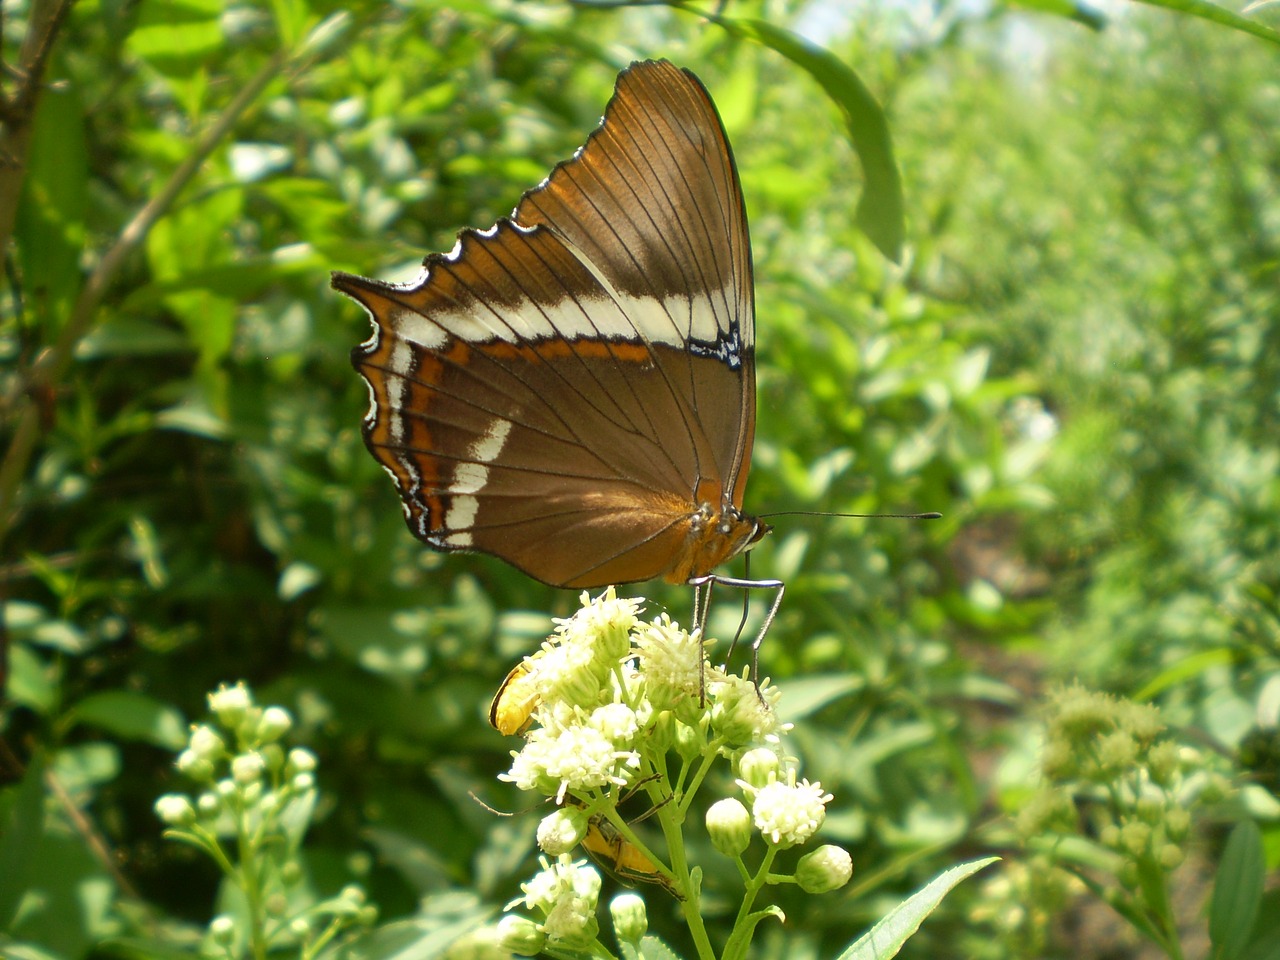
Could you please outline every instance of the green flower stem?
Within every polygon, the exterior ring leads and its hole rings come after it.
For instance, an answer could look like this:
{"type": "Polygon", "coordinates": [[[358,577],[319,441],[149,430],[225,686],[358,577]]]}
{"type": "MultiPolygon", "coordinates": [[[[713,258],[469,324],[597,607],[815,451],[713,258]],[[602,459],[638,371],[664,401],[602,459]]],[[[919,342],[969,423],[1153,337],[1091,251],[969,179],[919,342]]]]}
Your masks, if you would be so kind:
{"type": "Polygon", "coordinates": [[[1160,934],[1144,911],[1134,902],[1134,898],[1126,893],[1119,897],[1110,897],[1106,888],[1089,876],[1083,869],[1068,863],[1060,863],[1060,867],[1076,878],[1100,901],[1108,905],[1140,933],[1156,944],[1160,943],[1160,934]]]}
{"type": "Polygon", "coordinates": [[[758,917],[752,917],[752,906],[756,897],[768,882],[772,863],[778,851],[778,847],[769,844],[762,862],[754,876],[749,876],[746,883],[741,904],[731,933],[722,952],[721,960],[740,960],[746,955],[758,917]]]}
{"type": "Polygon", "coordinates": [[[326,928],[309,944],[300,951],[300,960],[313,960],[328,943],[340,932],[344,925],[342,918],[334,917],[330,921],[326,928]]]}
{"type": "Polygon", "coordinates": [[[680,904],[683,916],[692,938],[700,960],[716,960],[716,954],[710,942],[700,911],[700,890],[693,885],[683,840],[682,827],[685,819],[683,809],[675,809],[677,804],[668,803],[658,809],[658,818],[666,843],[677,888],[683,893],[685,898],[680,904]]]}
{"type": "Polygon", "coordinates": [[[1149,853],[1138,861],[1140,887],[1143,892],[1148,914],[1152,919],[1157,936],[1153,938],[1172,960],[1183,960],[1177,924],[1170,899],[1166,871],[1157,864],[1149,853]]]}
{"type": "Polygon", "coordinates": [[[697,769],[689,785],[682,794],[678,794],[681,798],[679,802],[681,818],[686,815],[695,795],[708,774],[718,756],[720,747],[724,742],[722,738],[716,738],[708,743],[697,769]]]}
{"type": "Polygon", "coordinates": [[[245,895],[250,915],[250,935],[249,939],[255,960],[266,960],[267,955],[265,905],[258,873],[259,837],[249,830],[245,812],[241,808],[236,817],[236,830],[239,849],[239,860],[238,881],[245,895]]]}

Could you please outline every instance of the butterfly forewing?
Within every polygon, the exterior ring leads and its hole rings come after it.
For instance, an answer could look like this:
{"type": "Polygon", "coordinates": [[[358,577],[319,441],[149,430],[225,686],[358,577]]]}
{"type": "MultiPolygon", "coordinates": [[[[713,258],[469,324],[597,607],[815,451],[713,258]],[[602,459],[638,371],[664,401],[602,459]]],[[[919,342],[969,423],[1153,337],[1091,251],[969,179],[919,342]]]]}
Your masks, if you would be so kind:
{"type": "Polygon", "coordinates": [[[710,99],[696,78],[664,61],[635,64],[621,75],[601,125],[578,152],[522,198],[512,217],[485,231],[466,230],[451,254],[429,256],[422,277],[406,286],[335,273],[334,285],[366,306],[375,321],[373,336],[353,352],[353,362],[369,383],[372,404],[363,426],[367,446],[395,478],[413,532],[436,549],[478,550],[497,555],[546,583],[578,587],[702,574],[743,547],[757,524],[737,513],[745,484],[754,419],[753,319],[750,253],[742,198],[727,141],[710,99]]]}

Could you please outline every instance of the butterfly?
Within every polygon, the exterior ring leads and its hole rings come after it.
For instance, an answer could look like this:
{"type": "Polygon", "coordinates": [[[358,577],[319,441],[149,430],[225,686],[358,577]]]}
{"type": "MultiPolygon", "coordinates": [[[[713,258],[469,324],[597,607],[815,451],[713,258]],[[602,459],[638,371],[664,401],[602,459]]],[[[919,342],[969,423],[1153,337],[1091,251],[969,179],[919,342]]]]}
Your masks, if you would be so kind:
{"type": "Polygon", "coordinates": [[[427,255],[419,278],[401,285],[335,271],[332,286],[364,305],[373,322],[372,336],[352,351],[352,363],[368,384],[372,404],[363,422],[364,443],[396,483],[410,530],[435,550],[488,552],[550,586],[586,588],[663,578],[674,583],[770,586],[781,592],[781,583],[717,577],[714,569],[758,543],[772,528],[742,511],[755,426],[754,291],[746,211],[731,148],[712,100],[696,76],[665,61],[644,61],[622,71],[600,124],[582,146],[490,229],[464,229],[451,253],[427,255]]]}

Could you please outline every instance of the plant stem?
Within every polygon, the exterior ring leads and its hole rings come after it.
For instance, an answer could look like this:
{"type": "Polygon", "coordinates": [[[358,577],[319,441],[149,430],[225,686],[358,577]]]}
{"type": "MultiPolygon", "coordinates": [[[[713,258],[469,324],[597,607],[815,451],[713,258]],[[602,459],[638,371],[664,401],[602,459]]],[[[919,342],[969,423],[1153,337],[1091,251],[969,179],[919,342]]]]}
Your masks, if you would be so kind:
{"type": "Polygon", "coordinates": [[[691,935],[700,960],[716,960],[716,956],[709,939],[700,911],[701,891],[693,884],[684,847],[682,829],[684,818],[684,810],[671,809],[677,804],[666,804],[658,810],[658,818],[667,846],[670,863],[678,888],[687,895],[680,905],[682,913],[691,935]]]}
{"type": "Polygon", "coordinates": [[[733,928],[724,949],[721,960],[738,960],[745,955],[750,943],[755,924],[751,917],[754,900],[767,882],[772,863],[778,851],[776,846],[770,845],[760,866],[755,875],[751,877],[745,887],[741,904],[733,928]]]}

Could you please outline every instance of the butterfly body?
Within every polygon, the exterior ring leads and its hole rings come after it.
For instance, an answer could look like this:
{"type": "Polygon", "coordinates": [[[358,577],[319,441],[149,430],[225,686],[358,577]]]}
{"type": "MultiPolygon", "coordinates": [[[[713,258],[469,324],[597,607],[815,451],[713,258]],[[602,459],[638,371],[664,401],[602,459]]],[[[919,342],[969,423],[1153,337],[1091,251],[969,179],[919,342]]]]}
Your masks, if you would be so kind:
{"type": "Polygon", "coordinates": [[[370,389],[371,405],[363,425],[365,444],[396,481],[411,531],[434,549],[490,552],[549,585],[584,588],[661,578],[678,583],[696,581],[761,539],[770,528],[741,511],[754,430],[754,302],[745,208],[727,139],[707,92],[692,74],[663,61],[636,63],[621,74],[601,125],[578,152],[522,198],[512,215],[486,230],[464,229],[453,251],[427,257],[419,280],[401,285],[336,272],[332,284],[364,305],[374,321],[373,335],[351,355],[370,389]]]}

